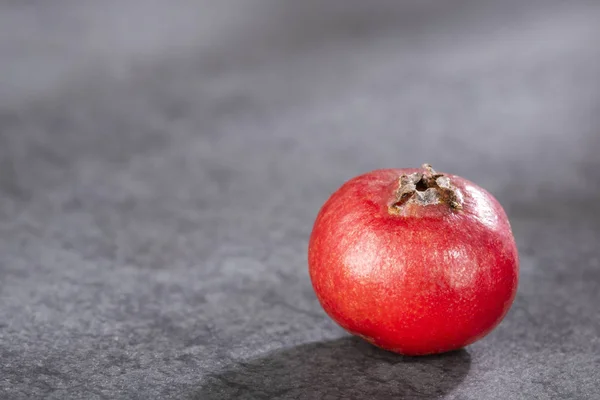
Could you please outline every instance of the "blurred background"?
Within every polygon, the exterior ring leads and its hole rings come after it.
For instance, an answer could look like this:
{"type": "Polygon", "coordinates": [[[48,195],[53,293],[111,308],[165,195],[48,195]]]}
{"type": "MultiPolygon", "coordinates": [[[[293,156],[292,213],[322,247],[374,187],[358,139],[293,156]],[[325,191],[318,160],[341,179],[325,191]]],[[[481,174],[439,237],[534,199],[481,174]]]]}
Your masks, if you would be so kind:
{"type": "MultiPolygon", "coordinates": [[[[302,345],[337,340],[345,334],[323,314],[311,289],[306,266],[306,245],[316,213],[329,194],[351,177],[376,168],[415,167],[427,161],[438,170],[464,176],[493,193],[506,206],[522,256],[520,293],[508,318],[489,338],[469,348],[469,368],[447,383],[437,365],[426,374],[446,383],[434,393],[463,398],[528,398],[556,394],[592,399],[597,394],[599,341],[600,219],[600,4],[596,1],[348,0],[344,1],[202,0],[9,1],[0,2],[0,372],[5,398],[47,396],[109,396],[232,398],[245,378],[246,391],[291,398],[316,398],[338,383],[326,370],[292,379],[268,380],[270,371],[319,370],[341,348],[354,351],[347,342],[312,348],[310,359],[300,351],[265,360],[261,356],[302,345]],[[256,360],[260,368],[229,371],[226,385],[220,371],[243,360],[256,360]]],[[[415,393],[397,380],[366,396],[415,393]]],[[[355,394],[367,388],[351,368],[340,375],[355,394]]],[[[410,374],[415,365],[395,365],[397,375],[436,386],[410,374]]]]}

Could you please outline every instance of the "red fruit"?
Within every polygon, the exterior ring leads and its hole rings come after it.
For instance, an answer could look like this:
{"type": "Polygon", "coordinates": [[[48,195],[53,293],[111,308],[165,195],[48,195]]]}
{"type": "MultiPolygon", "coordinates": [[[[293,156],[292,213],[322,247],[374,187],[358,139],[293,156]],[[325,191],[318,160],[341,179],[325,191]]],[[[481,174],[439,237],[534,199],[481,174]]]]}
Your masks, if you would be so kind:
{"type": "Polygon", "coordinates": [[[427,164],[420,169],[393,169],[377,170],[351,179],[332,195],[320,210],[311,235],[309,247],[309,272],[317,296],[326,312],[346,330],[382,348],[407,355],[421,355],[445,352],[460,348],[479,340],[497,326],[509,310],[517,291],[518,275],[518,253],[507,216],[501,206],[488,192],[463,178],[448,174],[437,173],[427,164]]]}

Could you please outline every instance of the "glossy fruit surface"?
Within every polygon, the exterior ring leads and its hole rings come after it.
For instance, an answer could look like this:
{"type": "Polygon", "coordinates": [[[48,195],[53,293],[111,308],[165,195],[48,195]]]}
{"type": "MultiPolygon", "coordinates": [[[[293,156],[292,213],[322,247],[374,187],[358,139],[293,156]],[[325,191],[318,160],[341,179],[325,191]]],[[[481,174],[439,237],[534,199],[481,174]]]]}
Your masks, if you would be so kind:
{"type": "Polygon", "coordinates": [[[328,199],[317,216],[309,243],[309,272],[318,299],[329,316],[345,329],[384,349],[407,355],[421,355],[439,353],[461,348],[483,337],[499,324],[509,310],[516,294],[518,279],[518,254],[509,222],[501,206],[488,192],[459,176],[436,173],[428,164],[419,169],[393,169],[377,170],[354,178],[347,182],[328,199]]]}

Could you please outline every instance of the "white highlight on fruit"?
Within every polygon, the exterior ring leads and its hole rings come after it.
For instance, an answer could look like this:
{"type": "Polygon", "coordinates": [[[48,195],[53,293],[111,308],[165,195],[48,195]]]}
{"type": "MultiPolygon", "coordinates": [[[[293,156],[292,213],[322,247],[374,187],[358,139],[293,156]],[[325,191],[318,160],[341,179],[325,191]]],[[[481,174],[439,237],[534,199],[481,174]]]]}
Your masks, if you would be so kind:
{"type": "Polygon", "coordinates": [[[464,247],[457,247],[448,248],[444,253],[444,260],[447,265],[452,265],[452,268],[445,268],[445,275],[446,281],[452,288],[459,288],[470,287],[476,278],[478,269],[477,261],[470,258],[467,251],[464,247]]]}
{"type": "Polygon", "coordinates": [[[491,228],[495,228],[498,223],[498,217],[495,211],[493,206],[487,197],[477,189],[469,185],[464,188],[468,192],[468,196],[474,204],[474,208],[477,210],[477,214],[472,214],[482,223],[487,226],[491,228]]]}
{"type": "Polygon", "coordinates": [[[363,278],[369,278],[373,276],[372,271],[378,264],[378,259],[380,255],[380,247],[376,236],[373,232],[366,231],[356,232],[353,238],[353,245],[345,247],[347,248],[344,258],[344,262],[348,269],[352,271],[353,276],[363,278]]]}

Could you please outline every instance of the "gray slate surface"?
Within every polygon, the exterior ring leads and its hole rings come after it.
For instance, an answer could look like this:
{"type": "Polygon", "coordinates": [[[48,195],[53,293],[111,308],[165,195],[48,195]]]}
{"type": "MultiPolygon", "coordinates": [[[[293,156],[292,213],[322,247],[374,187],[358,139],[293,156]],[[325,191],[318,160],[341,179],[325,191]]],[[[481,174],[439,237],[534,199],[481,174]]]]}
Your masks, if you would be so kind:
{"type": "Polygon", "coordinates": [[[599,2],[528,1],[288,1],[66,1],[0,2],[0,399],[424,399],[600,399],[600,45],[599,2]],[[489,337],[461,351],[443,356],[411,359],[386,353],[350,337],[324,315],[311,289],[306,266],[307,239],[316,213],[329,194],[350,177],[375,168],[416,166],[425,161],[444,171],[463,175],[492,191],[509,212],[522,259],[520,291],[508,318],[489,337]]]}

